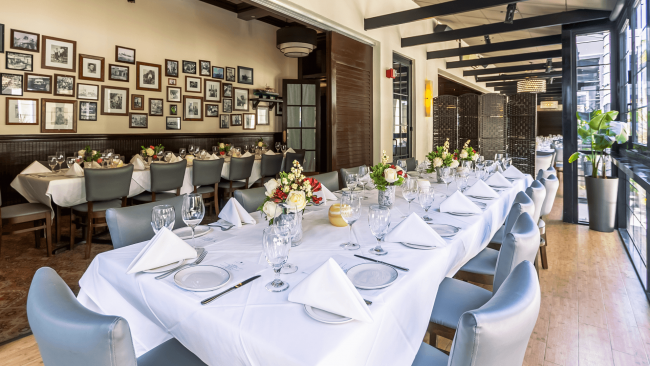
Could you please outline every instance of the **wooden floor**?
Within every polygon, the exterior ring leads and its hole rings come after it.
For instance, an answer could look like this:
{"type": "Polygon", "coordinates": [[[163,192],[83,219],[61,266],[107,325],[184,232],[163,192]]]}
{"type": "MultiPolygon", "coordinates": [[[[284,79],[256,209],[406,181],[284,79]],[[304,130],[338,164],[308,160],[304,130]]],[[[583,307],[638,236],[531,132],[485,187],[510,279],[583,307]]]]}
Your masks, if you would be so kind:
{"type": "MultiPolygon", "coordinates": [[[[547,235],[549,243],[549,269],[540,271],[542,302],[538,321],[529,342],[524,365],[554,366],[559,365],[581,365],[650,366],[650,307],[634,270],[617,233],[605,234],[591,231],[585,226],[566,224],[561,222],[562,203],[560,190],[547,224],[547,235]]],[[[40,355],[34,337],[30,336],[0,347],[0,359],[3,365],[42,365],[40,355]]],[[[440,339],[446,344],[449,349],[450,341],[440,339]]]]}

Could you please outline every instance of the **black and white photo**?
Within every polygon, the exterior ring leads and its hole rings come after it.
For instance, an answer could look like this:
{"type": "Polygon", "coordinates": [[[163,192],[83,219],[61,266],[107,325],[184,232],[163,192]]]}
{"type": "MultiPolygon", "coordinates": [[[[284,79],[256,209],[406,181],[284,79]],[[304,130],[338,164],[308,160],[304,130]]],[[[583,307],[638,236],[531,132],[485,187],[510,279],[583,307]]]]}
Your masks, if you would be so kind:
{"type": "Polygon", "coordinates": [[[131,109],[134,110],[144,110],[145,99],[144,95],[131,94],[131,109]]]}
{"type": "Polygon", "coordinates": [[[27,99],[7,97],[6,100],[6,114],[5,125],[39,125],[38,113],[39,103],[38,99],[27,99]]]}
{"type": "Polygon", "coordinates": [[[166,120],[166,129],[169,130],[180,130],[181,128],[181,118],[179,117],[167,117],[166,120]]]}
{"type": "Polygon", "coordinates": [[[179,75],[179,63],[178,61],[166,59],[165,62],[165,76],[170,77],[178,77],[179,75]]]}
{"type": "Polygon", "coordinates": [[[26,78],[25,83],[25,91],[28,92],[43,93],[52,94],[52,76],[48,75],[25,73],[26,78]]]}
{"type": "Polygon", "coordinates": [[[109,64],[109,80],[128,82],[129,80],[129,67],[127,66],[123,66],[111,64],[109,64]]]}
{"type": "Polygon", "coordinates": [[[79,57],[79,76],[78,74],[80,80],[87,80],[100,82],[104,82],[104,58],[95,56],[80,54],[79,57]]]}
{"type": "Polygon", "coordinates": [[[222,112],[225,113],[232,113],[232,99],[223,99],[223,108],[222,112]]]}
{"type": "Polygon", "coordinates": [[[226,98],[231,98],[233,97],[232,90],[232,84],[227,83],[223,83],[223,97],[226,98]]]}
{"type": "Polygon", "coordinates": [[[267,106],[263,106],[259,105],[256,110],[256,124],[259,125],[268,125],[270,124],[269,117],[269,107],[267,106]]]}
{"type": "Polygon", "coordinates": [[[86,121],[97,121],[97,102],[93,102],[79,101],[79,120],[86,121]]]}
{"type": "Polygon", "coordinates": [[[95,100],[99,100],[99,85],[91,85],[87,84],[77,83],[77,99],[95,100]]]}
{"type": "Polygon", "coordinates": [[[248,84],[252,85],[254,83],[253,80],[253,68],[238,66],[238,83],[244,84],[248,84]]]}
{"type": "Polygon", "coordinates": [[[233,89],[234,97],[233,102],[234,100],[234,105],[233,109],[236,111],[249,111],[249,90],[247,89],[234,87],[233,89]]]}
{"type": "Polygon", "coordinates": [[[70,72],[76,72],[76,41],[69,40],[46,36],[42,36],[41,64],[41,68],[70,72]]]}
{"type": "Polygon", "coordinates": [[[29,71],[33,71],[33,55],[8,51],[6,53],[6,70],[29,71]]]}
{"type": "Polygon", "coordinates": [[[197,73],[196,69],[197,67],[196,62],[183,60],[183,73],[191,74],[195,74],[197,73]]]}
{"type": "Polygon", "coordinates": [[[172,78],[168,78],[168,85],[177,85],[177,79],[172,78]]]}
{"type": "Polygon", "coordinates": [[[127,88],[118,87],[102,85],[101,94],[102,105],[101,114],[104,115],[118,115],[127,116],[129,112],[129,89],[127,88]]]}
{"type": "Polygon", "coordinates": [[[75,77],[73,76],[58,74],[54,74],[54,95],[58,96],[62,96],[75,97],[75,77]]]}
{"type": "Polygon", "coordinates": [[[216,66],[213,66],[212,69],[212,78],[219,79],[224,79],[224,68],[216,66]]]}
{"type": "Polygon", "coordinates": [[[181,102],[181,89],[182,88],[178,87],[167,86],[167,102],[181,102]]]}
{"type": "Polygon", "coordinates": [[[39,46],[40,44],[39,39],[40,35],[35,33],[11,29],[10,36],[10,48],[15,49],[32,52],[40,52],[39,46]]]}
{"type": "Polygon", "coordinates": [[[77,129],[77,115],[76,113],[77,101],[73,100],[43,99],[41,101],[41,133],[54,132],[72,132],[76,133],[77,129]]]}
{"type": "Polygon", "coordinates": [[[202,92],[202,88],[201,83],[202,85],[202,79],[199,77],[186,76],[185,91],[186,92],[200,93],[202,92]]]}
{"type": "Polygon", "coordinates": [[[226,67],[226,81],[232,82],[236,82],[236,68],[226,67]]]}
{"type": "Polygon", "coordinates": [[[211,62],[209,61],[200,60],[199,62],[200,70],[200,75],[209,77],[212,75],[211,72],[211,62]]]}
{"type": "Polygon", "coordinates": [[[135,64],[136,60],[136,50],[134,49],[120,46],[116,46],[116,52],[115,61],[118,62],[131,64],[135,64]]]}
{"type": "Polygon", "coordinates": [[[183,119],[191,121],[203,121],[203,97],[197,97],[184,95],[183,98],[183,119]]]}
{"type": "Polygon", "coordinates": [[[129,128],[148,128],[148,115],[145,113],[130,113],[130,123],[129,128]]]}
{"type": "Polygon", "coordinates": [[[256,125],[255,120],[256,122],[255,116],[256,118],[255,114],[254,114],[247,113],[243,114],[243,129],[246,130],[252,130],[256,129],[256,125]]]}
{"type": "Polygon", "coordinates": [[[231,126],[242,126],[242,115],[240,114],[232,114],[231,117],[231,126]]]}
{"type": "Polygon", "coordinates": [[[139,90],[157,91],[161,91],[161,65],[142,62],[138,61],[136,66],[137,74],[137,80],[136,89],[139,90]]]}
{"type": "Polygon", "coordinates": [[[283,114],[283,103],[277,103],[275,109],[275,115],[278,116],[282,116],[283,114]]]}
{"type": "Polygon", "coordinates": [[[206,109],[205,116],[208,117],[218,117],[219,115],[219,105],[213,104],[206,104],[206,109]]]}
{"type": "Polygon", "coordinates": [[[164,107],[163,103],[163,99],[159,99],[149,98],[149,115],[152,116],[163,116],[163,107],[164,107]]]}
{"type": "Polygon", "coordinates": [[[216,80],[208,79],[204,79],[205,85],[204,84],[205,92],[205,102],[221,102],[221,82],[216,80]]]}
{"type": "Polygon", "coordinates": [[[23,75],[14,74],[2,73],[0,77],[1,77],[1,92],[0,94],[5,95],[23,96],[23,75]]]}
{"type": "Polygon", "coordinates": [[[220,117],[220,128],[223,129],[227,129],[229,128],[230,116],[231,115],[223,114],[220,117]]]}

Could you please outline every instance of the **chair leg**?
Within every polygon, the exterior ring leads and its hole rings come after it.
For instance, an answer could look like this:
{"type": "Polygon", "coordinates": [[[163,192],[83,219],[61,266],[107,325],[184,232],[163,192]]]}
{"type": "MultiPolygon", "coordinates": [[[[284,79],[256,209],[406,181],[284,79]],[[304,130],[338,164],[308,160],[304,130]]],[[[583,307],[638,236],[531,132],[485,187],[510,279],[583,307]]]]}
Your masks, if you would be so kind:
{"type": "Polygon", "coordinates": [[[46,223],[45,233],[46,239],[47,255],[49,258],[52,254],[52,235],[51,214],[47,212],[45,221],[46,223]]]}
{"type": "MultiPolygon", "coordinates": [[[[56,209],[56,219],[55,217],[56,225],[56,239],[57,243],[61,241],[61,208],[57,204],[56,209]]],[[[72,219],[72,208],[71,210],[71,221],[72,219]]]]}
{"type": "MultiPolygon", "coordinates": [[[[70,245],[69,249],[72,251],[74,248],[74,244],[76,233],[76,227],[74,213],[72,209],[71,208],[70,221],[70,245]]],[[[57,223],[59,219],[57,216],[57,223]]],[[[56,231],[59,232],[59,230],[56,231]]]]}
{"type": "MultiPolygon", "coordinates": [[[[34,231],[35,243],[35,248],[40,248],[41,236],[41,232],[40,230],[36,230],[34,231]]],[[[40,226],[42,223],[41,219],[33,221],[33,226],[36,227],[40,226]]]]}
{"type": "Polygon", "coordinates": [[[91,251],[93,227],[93,219],[91,215],[88,215],[87,220],[87,229],[86,242],[85,259],[87,259],[90,257],[91,251]]]}
{"type": "Polygon", "coordinates": [[[548,269],[547,255],[546,250],[546,245],[542,245],[544,246],[540,246],[540,255],[543,269],[548,269]]]}
{"type": "Polygon", "coordinates": [[[215,185],[215,194],[214,198],[215,210],[215,215],[218,215],[220,211],[219,206],[219,194],[218,185],[215,185]]]}

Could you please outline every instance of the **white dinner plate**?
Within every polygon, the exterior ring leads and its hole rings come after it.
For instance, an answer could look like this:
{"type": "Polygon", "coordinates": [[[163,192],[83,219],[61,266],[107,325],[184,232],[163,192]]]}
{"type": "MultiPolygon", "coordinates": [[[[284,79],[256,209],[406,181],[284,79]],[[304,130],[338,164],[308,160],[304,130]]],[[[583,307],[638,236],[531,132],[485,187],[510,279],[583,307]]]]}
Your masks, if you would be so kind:
{"type": "Polygon", "coordinates": [[[174,281],[178,287],[191,291],[209,291],[217,289],[227,284],[231,277],[230,272],[218,266],[206,265],[196,265],[178,271],[174,276],[174,281]]]}
{"type": "Polygon", "coordinates": [[[429,224],[432,228],[437,233],[442,237],[452,237],[456,235],[460,230],[460,228],[451,225],[431,223],[432,224],[429,224]]]}
{"type": "Polygon", "coordinates": [[[353,320],[353,319],[336,314],[317,308],[304,304],[304,308],[309,317],[320,322],[328,324],[342,324],[347,323],[353,320]]]}
{"type": "Polygon", "coordinates": [[[175,263],[173,263],[163,266],[154,268],[147,270],[142,271],[142,272],[147,273],[158,273],[165,272],[177,267],[185,264],[189,262],[191,259],[185,259],[179,261],[175,263]]]}
{"type": "Polygon", "coordinates": [[[379,289],[387,287],[394,283],[398,276],[397,271],[392,267],[378,263],[361,263],[348,269],[347,276],[356,288],[368,290],[379,289]]]}
{"type": "Polygon", "coordinates": [[[478,214],[470,213],[465,213],[449,212],[445,212],[445,213],[456,216],[460,216],[467,217],[476,215],[478,214]]]}
{"type": "MultiPolygon", "coordinates": [[[[190,227],[184,227],[173,230],[173,231],[178,237],[184,240],[191,239],[192,237],[192,232],[190,227]]],[[[212,228],[206,225],[200,225],[195,228],[195,233],[194,238],[198,237],[203,236],[207,234],[212,231],[212,228]]]]}
{"type": "Polygon", "coordinates": [[[422,245],[414,244],[409,243],[401,242],[401,244],[407,247],[415,249],[424,250],[430,250],[438,248],[435,246],[426,246],[422,245]]]}

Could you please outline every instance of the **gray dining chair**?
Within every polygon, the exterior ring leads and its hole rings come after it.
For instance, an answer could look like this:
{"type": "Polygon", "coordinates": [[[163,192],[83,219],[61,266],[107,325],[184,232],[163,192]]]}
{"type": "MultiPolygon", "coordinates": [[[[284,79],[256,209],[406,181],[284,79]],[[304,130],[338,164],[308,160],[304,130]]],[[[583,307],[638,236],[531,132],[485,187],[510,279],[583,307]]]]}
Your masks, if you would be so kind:
{"type": "Polygon", "coordinates": [[[406,167],[407,172],[414,171],[417,169],[417,162],[415,158],[411,157],[412,158],[402,159],[397,160],[405,160],[407,169],[406,167]]]}
{"type": "Polygon", "coordinates": [[[179,196],[186,172],[187,160],[183,159],[181,162],[171,163],[154,163],[150,164],[151,186],[150,192],[144,192],[132,198],[134,202],[143,203],[154,202],[179,196]],[[174,189],[177,193],[170,193],[165,191],[173,191],[174,189]]]}
{"type": "Polygon", "coordinates": [[[236,190],[234,193],[234,197],[244,208],[247,212],[251,213],[256,211],[259,206],[263,203],[266,197],[265,193],[266,191],[265,187],[258,187],[242,190],[236,190]]]}
{"type": "Polygon", "coordinates": [[[553,155],[550,153],[545,154],[543,153],[538,153],[540,152],[536,153],[535,164],[535,171],[539,171],[541,169],[546,169],[551,166],[551,160],[553,159],[553,155]]]}
{"type": "Polygon", "coordinates": [[[491,292],[481,287],[456,279],[445,277],[439,287],[431,315],[428,329],[434,346],[437,346],[437,335],[449,339],[453,339],[459,320],[464,312],[477,309],[485,304],[499,289],[510,272],[520,263],[524,261],[534,262],[538,251],[540,237],[539,230],[529,214],[525,212],[520,215],[509,234],[507,234],[498,256],[491,292]]]}
{"type": "Polygon", "coordinates": [[[283,171],[287,173],[290,173],[293,166],[293,161],[298,161],[301,166],[305,165],[304,164],[305,150],[297,149],[295,149],[295,153],[286,152],[286,156],[283,171]]]}
{"type": "Polygon", "coordinates": [[[323,173],[311,177],[317,180],[329,190],[333,192],[340,189],[339,182],[339,176],[338,172],[334,171],[333,172],[323,173]]]}
{"type": "Polygon", "coordinates": [[[525,191],[528,196],[532,199],[535,205],[535,211],[532,217],[536,224],[539,220],[541,211],[546,195],[546,189],[539,180],[534,180],[531,184],[525,191]]]}
{"type": "Polygon", "coordinates": [[[282,170],[282,164],[285,157],[281,154],[269,155],[263,154],[261,158],[261,178],[256,181],[253,185],[261,186],[268,181],[275,178],[282,170]]]}
{"type": "Polygon", "coordinates": [[[544,269],[548,269],[548,263],[546,250],[548,243],[546,233],[546,223],[542,218],[551,213],[553,205],[559,186],[559,181],[555,175],[551,175],[546,178],[542,178],[540,182],[545,188],[546,194],[540,213],[540,218],[538,224],[540,231],[541,238],[540,245],[540,257],[543,270],[544,269]]]}
{"type": "Polygon", "coordinates": [[[52,255],[52,212],[49,206],[39,203],[24,203],[2,207],[1,192],[0,194],[0,257],[1,259],[2,236],[34,231],[36,248],[40,247],[40,239],[41,241],[40,231],[43,230],[45,234],[48,257],[52,255]],[[29,222],[33,223],[31,227],[23,227],[13,228],[14,225],[22,224],[29,222]]]}
{"type": "Polygon", "coordinates": [[[223,189],[223,194],[224,198],[228,197],[232,197],[234,191],[240,189],[248,189],[249,185],[249,179],[252,173],[255,156],[251,156],[243,158],[231,158],[229,170],[229,180],[222,180],[217,187],[223,189]]]}
{"type": "Polygon", "coordinates": [[[111,208],[106,211],[106,220],[110,234],[114,249],[115,249],[149,240],[154,236],[154,232],[151,223],[153,207],[160,205],[170,205],[174,207],[176,216],[175,220],[174,229],[187,226],[182,219],[182,210],[183,196],[177,196],[169,199],[133,206],[117,208],[111,208]]]}
{"type": "Polygon", "coordinates": [[[540,169],[537,174],[536,180],[541,180],[542,178],[546,178],[551,175],[555,175],[557,178],[557,171],[552,166],[548,168],[544,170],[545,169],[540,169]]]}
{"type": "Polygon", "coordinates": [[[219,213],[218,196],[218,185],[221,180],[222,171],[225,159],[218,159],[216,160],[194,160],[193,165],[192,183],[194,187],[194,193],[198,193],[201,194],[204,201],[204,205],[211,208],[214,211],[215,215],[219,213]]]}
{"type": "Polygon", "coordinates": [[[457,323],[457,330],[453,339],[449,355],[425,343],[421,345],[411,366],[465,366],[469,365],[484,366],[522,366],[529,340],[538,318],[541,301],[541,293],[538,277],[532,264],[525,260],[515,266],[502,285],[488,301],[476,309],[463,312],[457,323]]]}
{"type": "Polygon", "coordinates": [[[347,188],[346,182],[348,174],[358,174],[359,168],[360,167],[353,167],[351,168],[341,168],[339,171],[339,187],[343,188],[347,188]]]}
{"type": "Polygon", "coordinates": [[[27,315],[30,327],[34,335],[44,364],[58,366],[85,366],[89,365],[100,366],[201,366],[206,364],[174,338],[163,343],[137,358],[135,352],[128,322],[122,316],[104,315],[89,310],[78,301],[69,287],[52,268],[42,267],[36,271],[29,290],[27,302],[27,315]]]}
{"type": "Polygon", "coordinates": [[[89,258],[91,251],[93,229],[107,226],[104,220],[106,216],[106,210],[110,208],[124,207],[129,193],[132,176],[134,167],[131,163],[121,168],[103,169],[86,169],[84,174],[86,197],[87,202],[77,205],[71,207],[70,232],[70,250],[73,250],[75,244],[76,230],[77,225],[86,228],[86,242],[85,259],[89,258]]]}
{"type": "Polygon", "coordinates": [[[560,144],[555,144],[554,147],[556,153],[555,160],[555,167],[557,171],[562,172],[563,170],[563,146],[560,144]]]}

